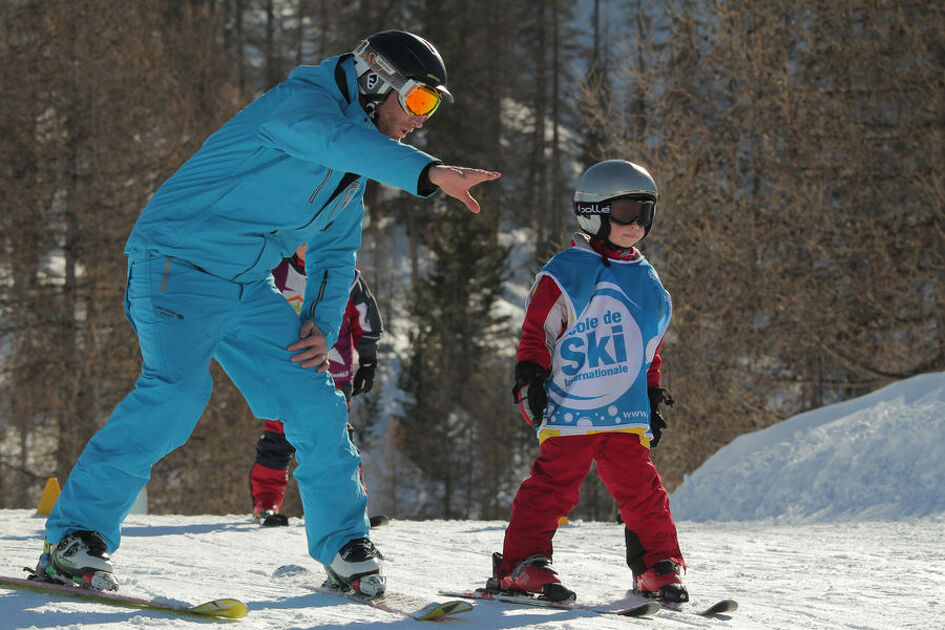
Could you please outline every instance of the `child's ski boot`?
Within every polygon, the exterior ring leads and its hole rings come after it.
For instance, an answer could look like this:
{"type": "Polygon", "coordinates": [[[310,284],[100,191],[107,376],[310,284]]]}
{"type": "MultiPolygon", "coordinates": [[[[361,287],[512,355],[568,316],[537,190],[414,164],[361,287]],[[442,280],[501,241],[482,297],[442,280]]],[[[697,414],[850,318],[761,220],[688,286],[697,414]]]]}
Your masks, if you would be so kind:
{"type": "Polygon", "coordinates": [[[118,590],[118,584],[113,574],[113,566],[104,541],[100,534],[90,531],[76,531],[67,535],[57,544],[44,543],[44,551],[39,560],[33,579],[82,587],[101,591],[118,590]]]}
{"type": "Polygon", "coordinates": [[[390,517],[386,515],[382,514],[374,515],[369,517],[370,526],[373,528],[382,526],[387,525],[390,521],[390,517]]]}
{"type": "Polygon", "coordinates": [[[382,596],[386,589],[386,578],[381,575],[378,561],[380,554],[370,540],[366,538],[361,538],[350,541],[339,550],[330,565],[325,566],[329,577],[327,585],[332,587],[354,592],[367,598],[376,598],[382,596]]]}
{"type": "Polygon", "coordinates": [[[254,512],[254,516],[261,525],[265,527],[270,527],[289,526],[288,517],[278,512],[278,509],[265,509],[254,512]]]}
{"type": "Polygon", "coordinates": [[[493,553],[493,577],[487,581],[486,590],[514,594],[526,593],[532,595],[537,595],[544,599],[552,601],[572,601],[577,597],[574,592],[562,585],[556,573],[551,567],[551,560],[544,555],[534,555],[521,562],[507,575],[499,577],[498,570],[502,563],[502,553],[493,553]]]}
{"type": "Polygon", "coordinates": [[[636,591],[649,597],[654,597],[663,601],[677,603],[689,601],[688,591],[682,583],[681,575],[685,566],[672,560],[665,560],[656,563],[642,574],[636,577],[634,587],[636,591]]]}

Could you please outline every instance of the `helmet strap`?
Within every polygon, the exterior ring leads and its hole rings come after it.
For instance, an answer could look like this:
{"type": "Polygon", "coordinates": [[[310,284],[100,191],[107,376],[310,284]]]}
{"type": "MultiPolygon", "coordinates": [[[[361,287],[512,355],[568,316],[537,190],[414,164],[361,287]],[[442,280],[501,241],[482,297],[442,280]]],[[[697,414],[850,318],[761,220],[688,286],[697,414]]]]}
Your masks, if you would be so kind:
{"type": "MultiPolygon", "coordinates": [[[[602,249],[616,252],[622,255],[633,250],[634,246],[627,248],[622,247],[610,241],[609,236],[611,228],[610,218],[605,215],[601,215],[601,225],[596,234],[592,236],[600,245],[602,249]]],[[[610,266],[610,262],[604,251],[601,252],[602,260],[605,266],[610,266]]]]}
{"type": "Polygon", "coordinates": [[[361,94],[361,103],[363,108],[372,122],[376,124],[377,112],[377,106],[379,105],[380,101],[375,98],[367,97],[361,94]]]}
{"type": "Polygon", "coordinates": [[[610,245],[609,237],[611,228],[609,217],[605,215],[600,215],[600,227],[595,237],[605,246],[610,245]]]}
{"type": "Polygon", "coordinates": [[[622,255],[623,255],[633,250],[634,248],[633,246],[626,248],[615,244],[608,239],[602,240],[602,245],[607,249],[617,252],[622,255]]]}

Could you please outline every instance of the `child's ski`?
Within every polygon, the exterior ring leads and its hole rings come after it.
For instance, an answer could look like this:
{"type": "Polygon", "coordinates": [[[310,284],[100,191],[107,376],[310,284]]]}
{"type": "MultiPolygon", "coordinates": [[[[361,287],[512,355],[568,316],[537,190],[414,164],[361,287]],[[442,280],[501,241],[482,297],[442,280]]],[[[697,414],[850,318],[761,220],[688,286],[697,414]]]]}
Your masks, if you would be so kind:
{"type": "Polygon", "coordinates": [[[707,607],[696,608],[692,603],[686,604],[662,603],[664,609],[672,611],[684,612],[688,612],[704,616],[711,616],[722,615],[732,613],[738,609],[738,605],[737,601],[730,599],[723,599],[707,607]]]}
{"type": "Polygon", "coordinates": [[[195,606],[151,599],[138,598],[107,591],[100,591],[42,581],[10,577],[0,577],[0,587],[18,590],[26,590],[53,595],[59,595],[82,600],[92,601],[115,606],[206,618],[234,619],[244,617],[248,610],[246,604],[236,599],[217,599],[195,606]]]}
{"type": "MultiPolygon", "coordinates": [[[[681,603],[658,600],[662,606],[663,610],[675,612],[679,612],[709,617],[719,615],[723,615],[735,612],[738,608],[738,602],[732,599],[722,599],[708,606],[690,601],[681,603]]],[[[627,599],[638,599],[642,601],[654,601],[651,596],[636,590],[629,590],[627,593],[627,599]]]]}
{"type": "Polygon", "coordinates": [[[474,591],[438,591],[441,595],[471,599],[478,599],[513,604],[535,606],[563,610],[582,610],[602,614],[616,615],[630,617],[638,617],[652,615],[658,612],[661,608],[660,604],[654,601],[646,602],[631,607],[618,609],[602,606],[582,604],[568,601],[553,601],[525,595],[511,595],[490,592],[483,589],[478,589],[474,591]]]}

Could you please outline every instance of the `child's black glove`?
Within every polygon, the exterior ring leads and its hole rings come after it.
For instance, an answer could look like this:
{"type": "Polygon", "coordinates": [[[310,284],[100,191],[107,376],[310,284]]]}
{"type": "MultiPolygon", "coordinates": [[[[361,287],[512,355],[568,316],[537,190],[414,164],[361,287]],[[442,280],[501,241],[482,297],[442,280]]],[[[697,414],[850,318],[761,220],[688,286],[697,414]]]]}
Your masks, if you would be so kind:
{"type": "Polygon", "coordinates": [[[515,373],[515,385],[512,391],[514,401],[519,407],[524,419],[529,425],[536,427],[540,425],[543,419],[545,408],[547,404],[547,396],[543,384],[551,374],[549,370],[532,361],[522,361],[516,364],[515,373]]]}
{"type": "Polygon", "coordinates": [[[675,406],[675,401],[667,389],[656,387],[649,387],[647,391],[649,399],[651,415],[650,424],[650,429],[653,437],[650,441],[650,449],[657,447],[661,439],[663,429],[667,428],[667,424],[660,411],[660,405],[664,403],[669,406],[675,406]]]}
{"type": "Polygon", "coordinates": [[[376,360],[366,360],[360,362],[359,367],[354,376],[352,386],[352,397],[357,395],[366,393],[372,390],[374,385],[376,368],[377,364],[376,360]]]}

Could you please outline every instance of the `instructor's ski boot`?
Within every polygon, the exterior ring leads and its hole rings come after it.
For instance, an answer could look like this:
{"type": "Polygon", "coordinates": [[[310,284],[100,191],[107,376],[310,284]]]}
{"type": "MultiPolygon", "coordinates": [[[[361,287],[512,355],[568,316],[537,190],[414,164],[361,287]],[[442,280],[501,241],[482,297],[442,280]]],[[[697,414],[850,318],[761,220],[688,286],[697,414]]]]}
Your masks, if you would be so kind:
{"type": "Polygon", "coordinates": [[[685,565],[679,564],[672,560],[665,560],[656,563],[645,572],[635,578],[634,588],[638,592],[649,597],[654,597],[666,602],[680,603],[689,601],[688,591],[682,583],[682,573],[685,565]]]}
{"type": "Polygon", "coordinates": [[[105,542],[99,533],[90,531],[76,531],[67,535],[57,544],[44,543],[44,549],[32,579],[82,587],[101,591],[118,590],[118,584],[113,574],[113,566],[105,542]]]}
{"type": "Polygon", "coordinates": [[[488,580],[486,586],[486,591],[520,594],[536,595],[543,599],[554,601],[572,601],[577,597],[574,592],[562,585],[556,573],[551,567],[551,560],[543,555],[534,555],[519,563],[509,574],[500,576],[499,572],[502,562],[502,554],[495,552],[493,556],[493,577],[488,580]]]}
{"type": "Polygon", "coordinates": [[[378,562],[380,555],[371,541],[367,538],[361,538],[350,541],[341,548],[332,561],[326,568],[329,578],[326,584],[331,587],[353,592],[368,598],[377,598],[384,594],[386,587],[386,578],[380,574],[380,568],[378,562]]]}

